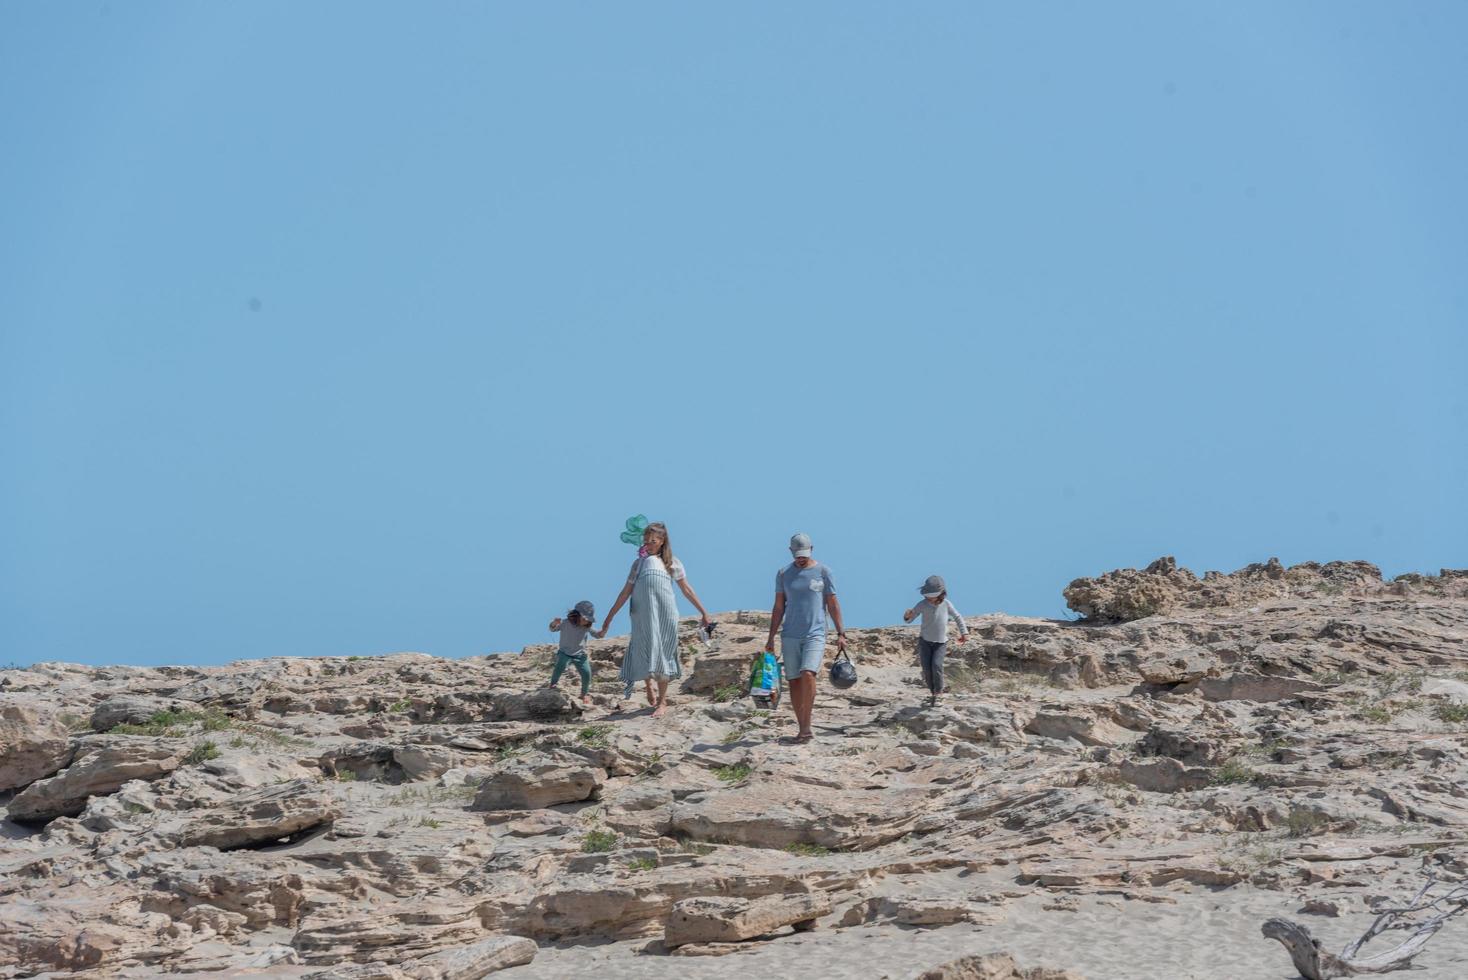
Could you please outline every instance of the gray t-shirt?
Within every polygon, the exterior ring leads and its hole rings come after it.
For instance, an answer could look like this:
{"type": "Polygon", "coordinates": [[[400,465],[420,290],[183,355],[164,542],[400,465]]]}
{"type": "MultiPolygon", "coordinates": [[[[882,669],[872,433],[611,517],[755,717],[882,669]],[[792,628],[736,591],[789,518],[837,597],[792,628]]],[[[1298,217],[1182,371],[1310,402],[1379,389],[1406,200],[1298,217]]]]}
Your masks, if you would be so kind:
{"type": "Polygon", "coordinates": [[[564,619],[561,623],[559,629],[560,636],[559,641],[560,652],[575,656],[584,655],[587,651],[587,637],[593,628],[589,625],[575,625],[568,619],[564,619]]]}
{"type": "Polygon", "coordinates": [[[946,597],[941,603],[935,605],[926,599],[921,600],[915,607],[921,618],[920,634],[923,639],[935,643],[947,643],[947,628],[950,617],[955,620],[961,636],[966,638],[968,631],[961,614],[946,597]]]}
{"type": "Polygon", "coordinates": [[[813,562],[802,569],[793,562],[777,572],[776,591],[784,594],[786,602],[781,631],[783,637],[806,638],[826,635],[825,596],[835,596],[836,590],[830,570],[824,565],[813,562]]]}

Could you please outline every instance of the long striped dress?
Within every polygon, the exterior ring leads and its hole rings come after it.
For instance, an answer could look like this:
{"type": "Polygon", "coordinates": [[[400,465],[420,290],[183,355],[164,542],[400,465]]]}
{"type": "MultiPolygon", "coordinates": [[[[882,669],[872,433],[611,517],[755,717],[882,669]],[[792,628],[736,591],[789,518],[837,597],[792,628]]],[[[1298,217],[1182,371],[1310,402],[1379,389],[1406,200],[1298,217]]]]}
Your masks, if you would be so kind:
{"type": "MultiPolygon", "coordinates": [[[[634,563],[629,579],[636,579],[630,602],[632,630],[628,650],[623,660],[620,675],[625,687],[624,698],[631,697],[634,684],[649,677],[669,680],[682,677],[677,630],[678,616],[673,577],[667,572],[658,556],[647,556],[634,563]]],[[[681,564],[675,557],[673,573],[680,579],[684,577],[681,564]]]]}

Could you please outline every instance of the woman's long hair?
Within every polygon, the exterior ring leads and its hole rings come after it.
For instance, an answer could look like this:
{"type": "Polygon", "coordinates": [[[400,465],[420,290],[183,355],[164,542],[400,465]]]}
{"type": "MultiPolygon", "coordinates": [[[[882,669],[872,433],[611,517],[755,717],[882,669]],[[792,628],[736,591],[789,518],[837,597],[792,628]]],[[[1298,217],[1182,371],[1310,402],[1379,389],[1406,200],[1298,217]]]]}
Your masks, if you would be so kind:
{"type": "Polygon", "coordinates": [[[646,531],[656,531],[662,536],[662,544],[660,548],[655,554],[661,560],[665,570],[669,576],[673,577],[673,564],[674,558],[667,529],[662,522],[654,522],[647,526],[646,531]]]}

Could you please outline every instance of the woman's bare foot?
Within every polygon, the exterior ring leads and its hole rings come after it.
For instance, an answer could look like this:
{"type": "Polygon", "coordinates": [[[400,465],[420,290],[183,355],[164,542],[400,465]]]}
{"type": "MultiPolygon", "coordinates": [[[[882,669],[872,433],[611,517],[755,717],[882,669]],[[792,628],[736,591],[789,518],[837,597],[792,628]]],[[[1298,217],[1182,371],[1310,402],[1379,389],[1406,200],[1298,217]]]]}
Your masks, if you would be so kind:
{"type": "Polygon", "coordinates": [[[582,703],[587,706],[591,706],[593,702],[589,695],[584,695],[581,699],[582,703]]]}
{"type": "Polygon", "coordinates": [[[656,707],[651,716],[652,718],[657,719],[665,716],[667,707],[665,703],[659,703],[656,707]]]}
{"type": "Polygon", "coordinates": [[[651,680],[645,681],[645,695],[650,705],[657,706],[658,702],[654,687],[651,680]]]}

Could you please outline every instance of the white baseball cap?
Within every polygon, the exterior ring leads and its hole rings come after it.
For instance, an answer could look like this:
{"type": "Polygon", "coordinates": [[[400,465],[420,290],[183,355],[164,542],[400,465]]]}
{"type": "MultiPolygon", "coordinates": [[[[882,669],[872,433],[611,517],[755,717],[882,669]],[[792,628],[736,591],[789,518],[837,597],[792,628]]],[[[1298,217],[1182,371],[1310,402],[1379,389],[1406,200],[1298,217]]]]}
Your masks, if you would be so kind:
{"type": "Polygon", "coordinates": [[[794,557],[810,557],[813,549],[811,538],[807,534],[800,532],[792,536],[790,540],[789,547],[791,552],[794,557]]]}

